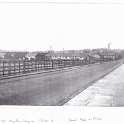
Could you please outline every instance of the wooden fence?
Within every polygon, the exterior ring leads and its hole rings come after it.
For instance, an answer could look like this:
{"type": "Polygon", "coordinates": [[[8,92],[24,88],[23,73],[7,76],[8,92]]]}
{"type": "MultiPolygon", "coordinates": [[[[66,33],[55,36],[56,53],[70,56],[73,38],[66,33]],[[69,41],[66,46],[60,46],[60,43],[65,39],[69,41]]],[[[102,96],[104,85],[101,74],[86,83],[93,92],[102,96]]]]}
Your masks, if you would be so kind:
{"type": "Polygon", "coordinates": [[[36,72],[42,70],[54,69],[58,68],[62,68],[74,66],[78,66],[83,65],[96,63],[101,62],[99,63],[107,61],[113,61],[111,60],[95,59],[90,57],[90,59],[78,60],[50,60],[38,61],[34,60],[18,61],[0,61],[0,78],[2,77],[14,75],[19,74],[23,74],[32,72],[36,72]]]}
{"type": "Polygon", "coordinates": [[[29,61],[0,61],[0,77],[7,76],[9,76],[19,74],[34,72],[37,71],[35,72],[42,70],[52,69],[61,68],[75,66],[87,64],[89,63],[84,60],[53,60],[37,61],[31,61],[27,60],[29,61]]]}

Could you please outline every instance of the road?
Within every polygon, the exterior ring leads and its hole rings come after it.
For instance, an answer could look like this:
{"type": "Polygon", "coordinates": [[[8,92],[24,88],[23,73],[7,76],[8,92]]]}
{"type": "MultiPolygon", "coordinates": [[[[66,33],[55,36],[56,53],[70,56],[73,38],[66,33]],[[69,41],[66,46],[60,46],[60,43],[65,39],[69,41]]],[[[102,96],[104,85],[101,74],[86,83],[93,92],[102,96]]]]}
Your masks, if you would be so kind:
{"type": "Polygon", "coordinates": [[[91,86],[86,89],[81,93],[75,97],[65,104],[65,106],[95,106],[100,107],[98,106],[107,107],[119,107],[124,106],[124,64],[103,78],[97,81],[91,86]]]}
{"type": "Polygon", "coordinates": [[[36,75],[32,75],[2,80],[0,82],[0,104],[3,105],[46,105],[44,106],[50,105],[54,106],[55,105],[61,105],[68,101],[68,100],[76,95],[85,89],[93,83],[93,80],[95,80],[99,78],[110,71],[111,71],[115,64],[114,62],[109,62],[111,63],[106,63],[93,65],[78,67],[74,67],[73,69],[69,70],[64,70],[47,73],[38,74],[36,75]]]}

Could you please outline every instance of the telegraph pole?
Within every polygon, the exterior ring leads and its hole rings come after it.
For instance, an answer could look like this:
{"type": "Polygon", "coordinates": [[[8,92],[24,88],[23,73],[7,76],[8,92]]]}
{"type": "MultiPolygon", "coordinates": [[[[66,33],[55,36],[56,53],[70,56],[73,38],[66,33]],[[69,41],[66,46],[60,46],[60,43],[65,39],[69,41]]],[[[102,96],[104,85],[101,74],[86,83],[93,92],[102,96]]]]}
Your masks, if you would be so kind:
{"type": "Polygon", "coordinates": [[[108,50],[112,49],[111,48],[111,42],[109,42],[108,45],[108,50]]]}
{"type": "Polygon", "coordinates": [[[64,57],[64,47],[63,49],[63,59],[64,57]]]}

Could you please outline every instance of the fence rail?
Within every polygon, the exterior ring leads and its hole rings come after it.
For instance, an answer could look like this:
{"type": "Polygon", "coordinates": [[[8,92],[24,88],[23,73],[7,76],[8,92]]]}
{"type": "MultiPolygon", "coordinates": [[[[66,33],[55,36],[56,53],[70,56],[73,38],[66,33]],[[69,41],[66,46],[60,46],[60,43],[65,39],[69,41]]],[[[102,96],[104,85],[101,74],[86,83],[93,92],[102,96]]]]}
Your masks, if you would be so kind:
{"type": "Polygon", "coordinates": [[[97,61],[93,61],[89,60],[91,61],[83,60],[51,60],[37,61],[33,61],[29,60],[27,61],[0,61],[0,77],[9,76],[13,75],[26,73],[35,72],[42,70],[52,69],[61,68],[74,66],[83,65],[93,63],[99,62],[97,61]]]}
{"type": "Polygon", "coordinates": [[[0,64],[0,77],[13,75],[18,74],[24,73],[28,73],[36,71],[44,70],[48,69],[61,68],[72,66],[81,65],[81,64],[85,64],[86,63],[82,60],[53,60],[37,61],[31,61],[27,60],[29,61],[1,61],[0,64]]]}

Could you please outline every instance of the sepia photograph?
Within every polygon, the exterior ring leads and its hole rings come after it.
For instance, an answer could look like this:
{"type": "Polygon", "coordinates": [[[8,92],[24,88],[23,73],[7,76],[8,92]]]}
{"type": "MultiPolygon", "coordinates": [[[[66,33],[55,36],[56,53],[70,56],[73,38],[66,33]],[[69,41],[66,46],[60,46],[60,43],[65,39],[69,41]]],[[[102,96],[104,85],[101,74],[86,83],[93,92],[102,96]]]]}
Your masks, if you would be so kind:
{"type": "Polygon", "coordinates": [[[0,1],[0,105],[29,106],[63,106],[67,107],[69,106],[92,107],[124,107],[124,48],[124,1],[111,1],[113,0],[105,1],[94,1],[80,0],[76,1],[66,0],[62,1],[60,0],[56,1],[48,0],[41,1],[39,0],[33,1],[29,0],[25,1],[14,1],[10,0],[6,1],[0,1]]]}

